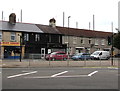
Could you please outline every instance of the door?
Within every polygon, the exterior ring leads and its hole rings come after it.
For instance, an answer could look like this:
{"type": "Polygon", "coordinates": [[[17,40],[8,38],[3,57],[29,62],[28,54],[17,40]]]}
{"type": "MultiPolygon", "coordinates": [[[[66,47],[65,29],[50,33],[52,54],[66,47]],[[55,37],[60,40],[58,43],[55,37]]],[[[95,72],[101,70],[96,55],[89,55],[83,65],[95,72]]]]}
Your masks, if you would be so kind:
{"type": "Polygon", "coordinates": [[[45,58],[45,48],[41,48],[41,57],[42,59],[45,58]]]}

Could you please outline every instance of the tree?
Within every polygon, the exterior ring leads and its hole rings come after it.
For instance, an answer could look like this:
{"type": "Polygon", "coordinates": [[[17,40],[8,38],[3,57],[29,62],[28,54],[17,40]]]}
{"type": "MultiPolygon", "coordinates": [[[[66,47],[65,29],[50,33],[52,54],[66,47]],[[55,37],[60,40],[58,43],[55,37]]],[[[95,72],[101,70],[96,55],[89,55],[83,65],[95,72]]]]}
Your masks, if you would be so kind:
{"type": "Polygon", "coordinates": [[[120,32],[119,32],[114,36],[113,45],[113,46],[119,49],[120,49],[120,32]]]}

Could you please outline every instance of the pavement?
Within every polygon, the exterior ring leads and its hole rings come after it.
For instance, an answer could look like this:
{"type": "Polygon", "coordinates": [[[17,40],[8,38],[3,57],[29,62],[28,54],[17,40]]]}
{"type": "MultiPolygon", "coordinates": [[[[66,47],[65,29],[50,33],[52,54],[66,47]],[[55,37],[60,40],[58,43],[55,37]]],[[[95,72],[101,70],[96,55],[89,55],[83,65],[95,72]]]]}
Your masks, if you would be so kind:
{"type": "Polygon", "coordinates": [[[81,61],[74,61],[70,60],[64,61],[47,61],[43,59],[23,59],[22,58],[21,63],[19,59],[14,59],[16,60],[0,60],[0,67],[5,68],[13,68],[28,67],[120,67],[118,61],[119,63],[119,58],[118,60],[116,59],[113,60],[113,64],[112,66],[112,62],[111,58],[110,60],[91,60],[85,61],[87,60],[81,61]]]}

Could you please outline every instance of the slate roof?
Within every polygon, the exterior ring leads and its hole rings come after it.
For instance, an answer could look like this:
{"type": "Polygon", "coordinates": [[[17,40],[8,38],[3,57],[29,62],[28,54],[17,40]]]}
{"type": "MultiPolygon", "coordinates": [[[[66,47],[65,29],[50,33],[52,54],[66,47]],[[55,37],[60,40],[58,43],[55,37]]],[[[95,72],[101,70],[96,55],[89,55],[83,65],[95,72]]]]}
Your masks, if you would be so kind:
{"type": "Polygon", "coordinates": [[[40,30],[35,24],[23,23],[17,23],[14,25],[11,24],[7,21],[0,21],[0,30],[14,31],[25,32],[33,32],[42,33],[44,32],[40,30]]]}
{"type": "Polygon", "coordinates": [[[57,26],[56,28],[61,32],[61,34],[75,36],[88,37],[94,37],[98,38],[96,37],[101,38],[107,38],[107,37],[112,35],[112,32],[107,32],[97,31],[82,29],[71,28],[61,27],[57,26]]]}
{"type": "Polygon", "coordinates": [[[56,34],[61,34],[59,30],[55,27],[54,27],[47,25],[36,24],[36,26],[40,29],[45,33],[56,34]]]}

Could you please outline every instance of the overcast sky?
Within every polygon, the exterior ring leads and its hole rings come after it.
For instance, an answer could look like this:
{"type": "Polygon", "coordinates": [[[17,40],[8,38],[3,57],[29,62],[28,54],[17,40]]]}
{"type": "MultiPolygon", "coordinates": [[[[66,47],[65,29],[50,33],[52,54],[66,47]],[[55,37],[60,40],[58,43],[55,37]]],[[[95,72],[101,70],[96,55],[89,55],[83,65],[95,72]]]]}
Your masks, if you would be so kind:
{"type": "Polygon", "coordinates": [[[20,14],[21,8],[23,13],[22,21],[25,23],[33,23],[38,24],[49,25],[49,19],[54,18],[56,19],[56,25],[59,26],[63,26],[63,11],[65,14],[65,27],[68,27],[68,16],[71,16],[70,21],[70,27],[75,28],[76,28],[76,22],[78,22],[78,28],[83,29],[89,29],[89,21],[91,24],[91,29],[93,29],[93,13],[95,16],[95,30],[102,31],[106,31],[111,32],[111,22],[113,22],[114,30],[118,27],[118,3],[120,0],[1,0],[0,11],[1,12],[0,17],[0,21],[2,18],[2,11],[4,11],[4,20],[7,21],[8,21],[9,14],[13,12],[14,13],[16,13],[17,19],[16,17],[17,22],[19,20],[20,22],[20,14]]]}

